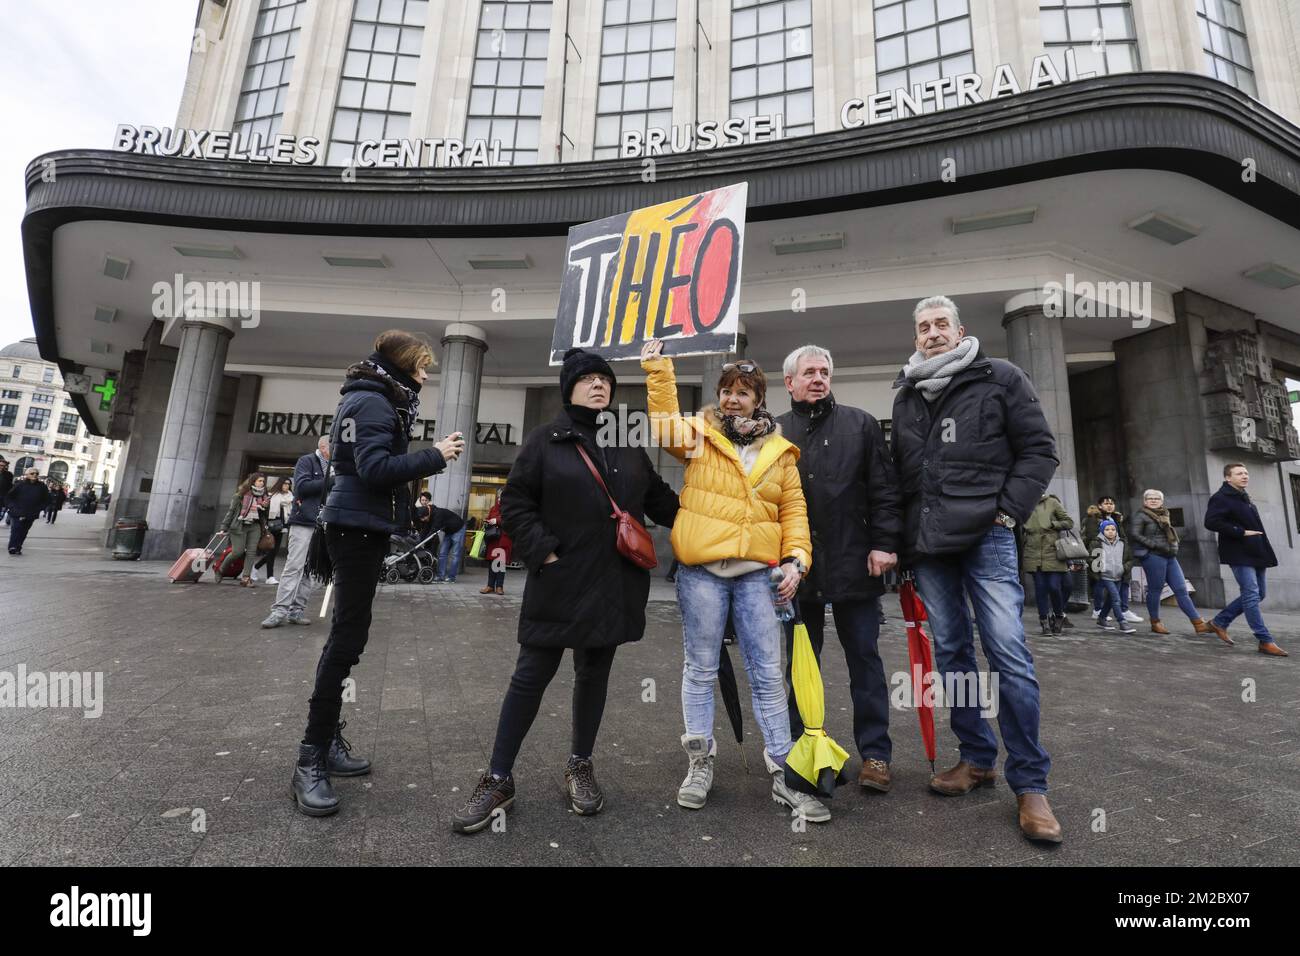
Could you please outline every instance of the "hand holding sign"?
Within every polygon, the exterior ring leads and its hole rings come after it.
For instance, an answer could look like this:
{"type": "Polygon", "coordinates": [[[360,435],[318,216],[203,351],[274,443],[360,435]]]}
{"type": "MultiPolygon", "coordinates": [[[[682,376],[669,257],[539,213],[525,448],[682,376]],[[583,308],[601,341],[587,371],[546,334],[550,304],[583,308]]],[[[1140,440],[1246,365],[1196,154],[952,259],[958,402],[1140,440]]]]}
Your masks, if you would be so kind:
{"type": "Polygon", "coordinates": [[[662,356],[663,352],[663,343],[661,339],[653,338],[648,341],[642,348],[639,359],[643,362],[662,356]]]}

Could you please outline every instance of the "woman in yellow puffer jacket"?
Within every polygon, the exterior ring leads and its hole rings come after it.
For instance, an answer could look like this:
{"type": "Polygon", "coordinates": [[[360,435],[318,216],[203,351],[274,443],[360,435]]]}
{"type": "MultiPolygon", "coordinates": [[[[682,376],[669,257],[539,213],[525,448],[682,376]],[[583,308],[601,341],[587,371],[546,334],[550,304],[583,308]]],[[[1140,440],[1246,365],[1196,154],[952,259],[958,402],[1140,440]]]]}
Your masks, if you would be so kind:
{"type": "Polygon", "coordinates": [[[684,417],[679,412],[672,360],[662,354],[662,342],[653,339],[642,350],[652,428],[659,444],[687,465],[671,539],[677,562],[676,587],[683,620],[684,650],[682,701],[685,732],[681,740],[689,760],[688,773],[678,792],[678,804],[691,810],[704,807],[713,777],[714,686],[728,617],[733,623],[752,690],[753,708],[764,739],[773,798],[812,823],[829,821],[830,813],[818,800],[786,787],[782,766],[792,744],[781,660],[782,630],[776,615],[771,586],[771,564],[780,565],[783,576],[777,592],[784,602],[792,599],[812,560],[805,500],[797,468],[798,449],[781,435],[779,426],[764,406],[767,379],[757,364],[745,361],[725,365],[718,383],[717,407],[706,407],[698,416],[684,417]]]}

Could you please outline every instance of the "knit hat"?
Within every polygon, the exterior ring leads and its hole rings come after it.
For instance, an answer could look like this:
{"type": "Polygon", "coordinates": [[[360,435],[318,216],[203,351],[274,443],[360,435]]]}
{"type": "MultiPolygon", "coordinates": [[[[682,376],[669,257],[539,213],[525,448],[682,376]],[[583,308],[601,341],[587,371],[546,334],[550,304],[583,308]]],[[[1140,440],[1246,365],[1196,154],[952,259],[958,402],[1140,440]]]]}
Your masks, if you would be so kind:
{"type": "Polygon", "coordinates": [[[617,383],[616,376],[607,361],[597,353],[586,351],[580,348],[572,348],[565,353],[560,374],[560,383],[562,399],[565,404],[571,403],[571,393],[579,378],[589,373],[598,373],[608,377],[611,383],[610,390],[610,400],[612,404],[614,390],[617,383]]]}
{"type": "Polygon", "coordinates": [[[1116,528],[1117,534],[1119,530],[1117,523],[1112,519],[1107,518],[1100,523],[1099,528],[1099,533],[1103,534],[1108,526],[1116,528]]]}

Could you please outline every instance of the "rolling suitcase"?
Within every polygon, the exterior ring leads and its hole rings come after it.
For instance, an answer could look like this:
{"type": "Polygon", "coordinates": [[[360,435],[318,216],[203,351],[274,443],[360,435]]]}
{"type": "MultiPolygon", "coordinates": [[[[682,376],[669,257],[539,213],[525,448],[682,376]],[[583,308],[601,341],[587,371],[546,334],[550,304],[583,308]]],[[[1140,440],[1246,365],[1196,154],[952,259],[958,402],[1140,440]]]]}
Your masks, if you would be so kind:
{"type": "Polygon", "coordinates": [[[205,548],[193,548],[185,550],[168,572],[168,577],[172,583],[184,582],[189,583],[196,583],[218,558],[214,546],[220,539],[225,539],[225,548],[220,555],[220,559],[229,552],[230,546],[228,535],[216,534],[205,548]]]}

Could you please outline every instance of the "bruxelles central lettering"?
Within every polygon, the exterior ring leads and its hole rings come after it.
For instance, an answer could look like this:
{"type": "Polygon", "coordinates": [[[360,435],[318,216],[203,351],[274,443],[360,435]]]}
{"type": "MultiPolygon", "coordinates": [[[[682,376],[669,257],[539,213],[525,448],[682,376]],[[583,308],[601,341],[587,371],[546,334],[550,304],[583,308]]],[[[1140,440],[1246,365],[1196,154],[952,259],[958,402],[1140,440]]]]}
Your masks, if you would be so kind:
{"type": "MultiPolygon", "coordinates": [[[[317,437],[329,435],[334,419],[333,415],[258,411],[249,432],[259,434],[317,437]]],[[[476,427],[475,444],[488,444],[515,445],[512,437],[513,425],[508,423],[480,423],[476,427]]],[[[418,419],[415,426],[416,441],[437,441],[436,419],[418,419]]]]}

